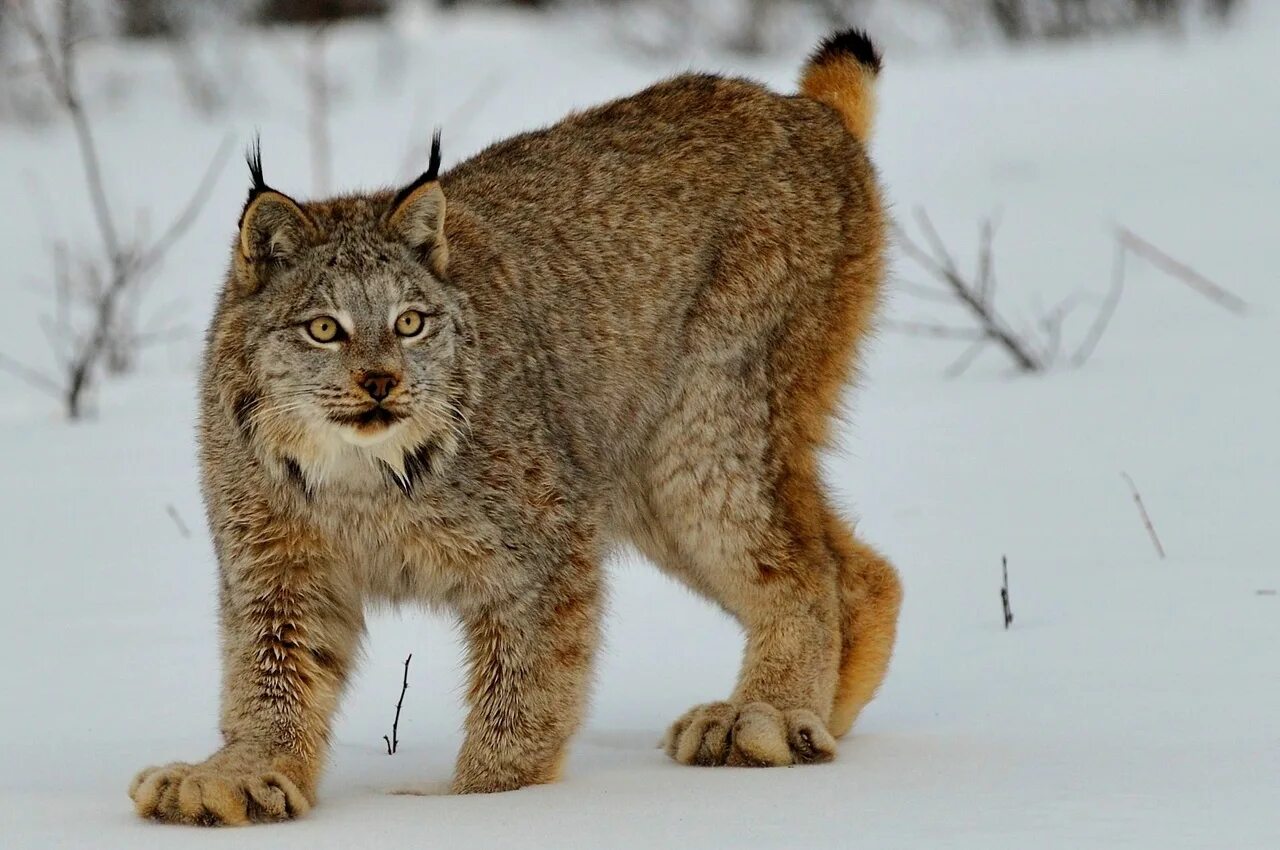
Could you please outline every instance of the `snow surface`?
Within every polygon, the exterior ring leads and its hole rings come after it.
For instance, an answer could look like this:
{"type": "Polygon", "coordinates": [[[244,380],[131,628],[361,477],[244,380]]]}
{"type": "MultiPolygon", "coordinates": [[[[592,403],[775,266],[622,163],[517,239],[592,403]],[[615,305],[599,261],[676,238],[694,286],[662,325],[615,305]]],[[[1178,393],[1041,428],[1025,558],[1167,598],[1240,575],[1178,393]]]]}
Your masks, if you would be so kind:
{"type": "MultiPolygon", "coordinates": [[[[998,208],[997,266],[1005,308],[1022,318],[1078,288],[1100,295],[1109,284],[1112,226],[1121,222],[1240,294],[1252,307],[1243,319],[1221,310],[1140,261],[1130,262],[1126,293],[1111,330],[1086,368],[1017,379],[994,351],[958,380],[941,377],[960,344],[882,333],[870,352],[842,451],[830,458],[829,477],[869,538],[897,562],[908,590],[890,679],[830,765],[770,771],[681,768],[654,746],[665,726],[691,704],[725,695],[736,672],[741,637],[726,618],[643,563],[619,559],[592,711],[560,784],[489,797],[390,796],[391,789],[447,782],[462,720],[459,650],[447,620],[411,610],[374,617],[365,663],[346,700],[319,806],[299,823],[217,832],[146,824],[134,817],[124,790],[145,764],[203,758],[216,747],[215,569],[202,524],[193,446],[194,365],[246,182],[239,170],[225,172],[194,232],[171,253],[147,301],[162,323],[184,322],[191,333],[146,355],[139,374],[105,387],[95,422],[68,426],[45,399],[0,375],[0,577],[0,848],[153,846],[412,847],[1280,847],[1280,566],[1276,558],[1279,264],[1280,18],[1257,14],[1249,27],[1177,41],[1150,39],[1022,52],[889,55],[874,151],[898,214],[924,205],[963,262],[972,262],[979,218],[998,208]],[[404,655],[414,652],[397,756],[384,754],[404,655]],[[1158,560],[1120,473],[1137,482],[1169,555],[1158,560]],[[1015,624],[1006,633],[999,612],[1000,557],[1008,554],[1015,624]],[[184,538],[168,507],[193,530],[184,538]]],[[[475,13],[404,21],[397,36],[354,27],[335,34],[331,57],[342,81],[334,115],[335,181],[342,187],[394,182],[420,166],[412,151],[444,123],[446,167],[491,140],[640,86],[694,61],[633,56],[593,25],[475,13]]],[[[144,48],[91,47],[84,60],[118,208],[147,207],[156,223],[179,205],[228,126],[239,141],[261,127],[269,180],[298,195],[309,191],[298,39],[223,35],[207,49],[228,53],[245,85],[230,115],[203,119],[182,104],[167,55],[144,48]]],[[[1,125],[5,311],[0,316],[0,350],[45,359],[38,326],[48,235],[80,233],[94,247],[68,131],[1,125]]],[[[806,43],[761,64],[702,55],[698,67],[748,73],[789,90],[806,43]]],[[[896,293],[888,312],[899,319],[961,320],[950,308],[896,293]]],[[[915,268],[900,261],[903,279],[923,282],[915,268]]]]}

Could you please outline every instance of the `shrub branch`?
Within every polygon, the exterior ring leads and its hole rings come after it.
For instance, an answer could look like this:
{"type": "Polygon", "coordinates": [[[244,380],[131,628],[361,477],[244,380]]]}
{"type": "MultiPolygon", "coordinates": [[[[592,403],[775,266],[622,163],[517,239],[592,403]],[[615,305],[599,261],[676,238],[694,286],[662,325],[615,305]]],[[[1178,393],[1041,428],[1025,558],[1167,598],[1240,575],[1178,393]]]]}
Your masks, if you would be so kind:
{"type": "Polygon", "coordinates": [[[404,670],[401,692],[396,707],[391,736],[383,735],[388,755],[394,755],[398,749],[398,725],[405,695],[408,685],[408,675],[409,665],[412,658],[411,652],[403,662],[404,670]]]}

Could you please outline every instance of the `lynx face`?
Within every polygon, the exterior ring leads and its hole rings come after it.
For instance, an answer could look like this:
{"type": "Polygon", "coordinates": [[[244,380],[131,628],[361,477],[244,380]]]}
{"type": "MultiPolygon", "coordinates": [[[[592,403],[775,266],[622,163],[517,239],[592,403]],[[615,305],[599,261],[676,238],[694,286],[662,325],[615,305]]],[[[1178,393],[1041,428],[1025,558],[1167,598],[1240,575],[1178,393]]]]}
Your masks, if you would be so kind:
{"type": "Polygon", "coordinates": [[[256,158],[250,162],[255,182],[241,220],[231,290],[223,308],[235,314],[243,336],[253,400],[242,416],[255,435],[299,465],[309,482],[366,472],[380,460],[404,481],[406,464],[421,451],[452,450],[465,422],[466,366],[462,356],[466,338],[460,297],[445,285],[444,197],[435,175],[439,151],[433,151],[432,170],[397,195],[358,196],[305,206],[265,185],[256,158]]]}
{"type": "Polygon", "coordinates": [[[325,241],[309,250],[267,284],[262,312],[252,315],[248,336],[257,340],[251,361],[262,392],[262,416],[271,415],[306,431],[311,440],[325,442],[337,439],[356,446],[372,446],[389,441],[408,448],[422,437],[458,426],[453,381],[457,331],[456,310],[441,285],[404,245],[369,238],[359,247],[349,238],[337,242],[325,241]]]}

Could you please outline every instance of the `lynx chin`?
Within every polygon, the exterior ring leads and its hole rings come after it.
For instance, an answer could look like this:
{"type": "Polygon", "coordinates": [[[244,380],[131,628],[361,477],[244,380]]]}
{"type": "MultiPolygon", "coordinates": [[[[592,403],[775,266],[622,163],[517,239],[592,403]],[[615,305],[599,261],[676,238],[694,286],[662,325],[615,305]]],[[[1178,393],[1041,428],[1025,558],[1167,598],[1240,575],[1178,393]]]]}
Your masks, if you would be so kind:
{"type": "Polygon", "coordinates": [[[895,571],[842,520],[820,479],[819,454],[876,306],[884,272],[885,213],[866,147],[880,56],[865,35],[849,30],[824,41],[802,70],[799,95],[779,95],[744,80],[689,74],[498,144],[441,175],[438,136],[427,173],[403,189],[302,203],[266,185],[259,152],[250,154],[252,184],[207,342],[201,386],[202,484],[220,572],[223,747],[206,760],[143,769],[129,791],[140,816],[190,824],[240,824],[296,818],[314,806],[336,708],[358,656],[366,603],[425,603],[455,612],[469,658],[469,714],[452,784],[456,793],[495,792],[556,780],[585,709],[600,627],[603,557],[626,543],[736,617],[747,636],[742,670],[728,698],[695,706],[669,726],[665,749],[679,764],[777,766],[827,761],[880,684],[889,663],[902,593],[895,571]]]}

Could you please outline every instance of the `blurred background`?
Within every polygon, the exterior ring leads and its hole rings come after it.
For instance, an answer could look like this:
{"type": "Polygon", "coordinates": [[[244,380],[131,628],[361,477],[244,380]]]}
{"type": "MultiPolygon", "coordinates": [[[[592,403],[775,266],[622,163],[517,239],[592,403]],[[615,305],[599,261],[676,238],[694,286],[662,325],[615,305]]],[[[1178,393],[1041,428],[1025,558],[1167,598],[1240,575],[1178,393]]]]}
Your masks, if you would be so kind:
{"type": "Polygon", "coordinates": [[[833,27],[864,26],[886,54],[872,150],[894,221],[891,279],[826,477],[864,536],[898,564],[907,589],[898,649],[889,679],[831,766],[769,773],[681,770],[653,746],[666,725],[690,706],[730,691],[742,638],[728,619],[626,552],[613,561],[611,611],[591,716],[560,785],[482,799],[387,797],[392,786],[446,781],[459,738],[462,676],[453,625],[441,614],[378,611],[340,722],[321,807],[302,822],[269,833],[276,846],[603,846],[845,846],[852,835],[880,846],[1030,847],[1275,847],[1274,801],[1280,793],[1280,568],[1276,553],[1280,227],[1280,3],[1260,0],[245,0],[0,0],[0,671],[0,845],[138,847],[212,841],[135,824],[123,791],[143,765],[205,756],[217,743],[216,567],[203,522],[194,437],[199,356],[249,181],[241,154],[259,134],[269,183],[300,198],[401,184],[424,169],[433,128],[441,126],[446,170],[490,143],[690,69],[751,77],[790,94],[804,58],[833,27]],[[407,653],[414,653],[396,757],[384,753],[407,653]]]}
{"type": "MultiPolygon", "coordinates": [[[[150,293],[171,254],[185,270],[218,268],[221,245],[205,237],[211,207],[225,220],[233,185],[225,170],[254,133],[262,132],[271,181],[301,195],[400,182],[419,172],[432,126],[444,127],[448,163],[491,141],[686,67],[753,75],[788,89],[802,55],[826,32],[851,25],[867,28],[888,55],[889,89],[939,63],[964,62],[965,71],[991,67],[997,56],[1014,57],[1001,81],[1030,106],[1021,125],[1033,128],[1054,105],[1015,78],[1022,62],[1085,61],[1102,44],[1129,58],[1105,84],[1141,98],[1142,50],[1220,51],[1230,33],[1271,33],[1275,5],[1224,0],[514,0],[4,0],[0,13],[0,127],[6,142],[5,190],[31,211],[10,234],[17,244],[45,246],[16,260],[8,272],[24,310],[43,311],[43,353],[14,351],[38,342],[21,338],[0,354],[0,370],[59,401],[70,419],[84,415],[101,380],[130,371],[148,349],[188,357],[192,316],[201,317],[212,289],[150,293]],[[169,303],[193,299],[190,313],[169,303]]],[[[1023,152],[1000,158],[998,178],[1015,182],[1032,168],[1023,152]]],[[[985,222],[1006,199],[999,192],[970,213],[985,222]]],[[[932,108],[912,130],[931,135],[942,116],[932,108]]],[[[1097,109],[1119,106],[1096,120],[1121,119],[1127,101],[1119,95],[1097,109]]],[[[888,101],[890,123],[921,90],[888,101]]],[[[895,146],[886,151],[885,173],[896,184],[895,146]]],[[[1037,320],[1058,321],[1052,308],[1042,308],[1037,320]]],[[[906,327],[930,336],[919,321],[906,327]]]]}

